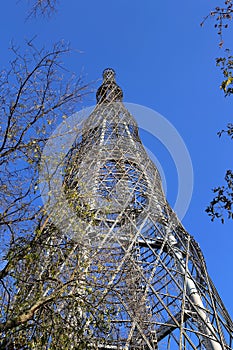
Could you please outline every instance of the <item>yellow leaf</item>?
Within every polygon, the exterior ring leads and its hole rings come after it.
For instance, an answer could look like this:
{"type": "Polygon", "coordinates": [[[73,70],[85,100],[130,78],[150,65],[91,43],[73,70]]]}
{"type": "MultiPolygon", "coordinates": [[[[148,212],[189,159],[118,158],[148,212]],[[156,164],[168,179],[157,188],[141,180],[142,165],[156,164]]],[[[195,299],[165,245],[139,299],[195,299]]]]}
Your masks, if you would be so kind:
{"type": "Polygon", "coordinates": [[[227,89],[227,86],[231,84],[233,81],[233,77],[229,76],[225,83],[224,89],[225,93],[227,89]]]}

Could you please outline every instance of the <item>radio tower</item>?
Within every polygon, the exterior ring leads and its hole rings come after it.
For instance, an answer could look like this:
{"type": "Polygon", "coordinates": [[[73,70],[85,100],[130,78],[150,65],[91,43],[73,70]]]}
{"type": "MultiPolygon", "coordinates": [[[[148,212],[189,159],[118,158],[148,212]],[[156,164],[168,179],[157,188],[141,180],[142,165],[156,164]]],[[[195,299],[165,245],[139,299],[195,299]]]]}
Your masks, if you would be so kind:
{"type": "Polygon", "coordinates": [[[86,120],[81,134],[70,152],[65,181],[66,187],[77,192],[78,215],[85,227],[84,239],[88,240],[92,250],[92,260],[88,268],[89,281],[97,280],[93,293],[102,300],[99,304],[105,315],[103,321],[107,323],[105,329],[99,330],[87,326],[87,335],[90,340],[90,349],[145,350],[183,349],[228,350],[233,349],[233,329],[232,322],[208,274],[203,254],[193,237],[189,235],[168,204],[164,195],[158,170],[148,156],[140,140],[136,121],[122,103],[123,95],[121,88],[115,83],[115,73],[113,69],[106,69],[103,73],[103,83],[97,91],[97,105],[94,111],[86,120]]]}

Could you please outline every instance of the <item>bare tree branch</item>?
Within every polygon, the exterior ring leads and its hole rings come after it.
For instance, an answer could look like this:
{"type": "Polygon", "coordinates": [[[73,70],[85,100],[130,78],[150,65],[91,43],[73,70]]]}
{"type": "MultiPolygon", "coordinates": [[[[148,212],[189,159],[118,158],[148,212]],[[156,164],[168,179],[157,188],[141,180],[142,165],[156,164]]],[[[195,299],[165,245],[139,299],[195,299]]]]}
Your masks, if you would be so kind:
{"type": "Polygon", "coordinates": [[[59,1],[60,0],[29,0],[30,5],[30,9],[28,14],[28,18],[32,17],[36,17],[40,16],[45,17],[49,17],[55,13],[56,12],[59,1]]]}

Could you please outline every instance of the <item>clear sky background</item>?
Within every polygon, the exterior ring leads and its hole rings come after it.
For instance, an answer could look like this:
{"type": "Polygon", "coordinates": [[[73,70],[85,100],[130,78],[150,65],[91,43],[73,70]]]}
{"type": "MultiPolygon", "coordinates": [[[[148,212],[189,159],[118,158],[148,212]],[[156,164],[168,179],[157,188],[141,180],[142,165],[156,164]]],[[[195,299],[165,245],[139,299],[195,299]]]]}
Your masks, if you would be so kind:
{"type": "MultiPolygon", "coordinates": [[[[112,67],[117,73],[117,81],[124,91],[124,101],[144,105],[157,111],[169,120],[181,135],[190,153],[194,171],[194,188],[192,200],[188,211],[182,222],[186,228],[195,238],[200,245],[205,257],[209,273],[224,303],[233,318],[233,222],[227,222],[223,225],[216,221],[212,223],[204,210],[212,198],[211,188],[221,184],[227,169],[233,168],[232,153],[232,141],[226,137],[218,138],[217,132],[225,127],[228,122],[233,122],[231,98],[225,99],[219,88],[221,77],[220,71],[215,66],[215,58],[223,54],[218,47],[218,40],[213,20],[208,21],[202,29],[200,23],[205,15],[216,5],[220,5],[224,0],[176,0],[133,0],[108,1],[104,0],[60,0],[57,13],[49,19],[31,19],[26,21],[27,1],[8,0],[1,3],[1,34],[0,38],[1,50],[1,67],[8,67],[10,42],[13,38],[14,42],[23,47],[25,39],[30,39],[37,35],[36,45],[48,47],[60,39],[68,40],[77,52],[67,58],[67,64],[71,71],[82,74],[86,82],[97,81],[96,86],[100,85],[103,68],[112,67]]],[[[166,176],[168,201],[173,205],[177,194],[177,175],[174,165],[163,147],[146,133],[142,133],[143,141],[157,157],[166,176]]],[[[233,46],[233,32],[231,28],[225,32],[226,47],[233,46]]],[[[95,104],[95,94],[93,93],[80,108],[95,104]]]]}

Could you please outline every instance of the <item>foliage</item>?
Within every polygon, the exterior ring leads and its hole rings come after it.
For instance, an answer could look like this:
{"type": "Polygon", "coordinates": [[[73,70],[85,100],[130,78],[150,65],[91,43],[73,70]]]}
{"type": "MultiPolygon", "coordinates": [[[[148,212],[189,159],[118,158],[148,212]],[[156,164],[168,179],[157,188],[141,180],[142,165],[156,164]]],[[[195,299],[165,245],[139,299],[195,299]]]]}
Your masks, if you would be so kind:
{"type": "Polygon", "coordinates": [[[224,79],[221,84],[220,87],[224,92],[225,94],[225,96],[230,96],[233,92],[233,75],[232,77],[233,69],[233,56],[231,55],[229,50],[225,50],[226,56],[227,57],[220,57],[216,59],[216,65],[221,69],[224,79]]]}
{"type": "Polygon", "coordinates": [[[7,237],[8,243],[16,241],[19,237],[33,233],[41,215],[38,185],[38,166],[42,149],[48,137],[57,118],[65,113],[71,113],[76,103],[83,97],[87,90],[87,86],[81,83],[81,79],[72,76],[67,80],[61,65],[60,57],[71,50],[62,43],[55,44],[51,51],[37,50],[31,42],[27,42],[28,50],[23,56],[18,48],[11,46],[15,57],[11,62],[11,67],[9,71],[1,71],[0,76],[1,129],[0,134],[2,141],[0,148],[1,179],[0,184],[0,197],[2,205],[0,219],[0,223],[2,230],[2,238],[7,237]]]}
{"type": "Polygon", "coordinates": [[[229,218],[233,219],[233,173],[231,170],[227,170],[225,178],[226,184],[225,186],[220,186],[213,189],[213,191],[216,195],[206,210],[206,211],[211,217],[212,222],[215,218],[220,218],[222,223],[224,223],[224,216],[227,211],[228,217],[229,218]]]}
{"type": "Polygon", "coordinates": [[[201,23],[201,26],[203,26],[206,20],[210,18],[214,18],[215,22],[214,26],[217,30],[217,35],[218,35],[220,39],[219,44],[220,47],[222,47],[224,43],[223,36],[224,29],[228,28],[229,24],[229,20],[233,19],[232,18],[233,12],[233,4],[232,0],[225,0],[223,5],[221,6],[216,6],[204,19],[201,23]]]}
{"type": "Polygon", "coordinates": [[[0,215],[1,236],[0,271],[0,349],[73,349],[85,349],[90,335],[87,330],[87,324],[103,333],[106,332],[108,326],[105,320],[110,311],[98,307],[104,296],[99,293],[97,288],[91,288],[95,281],[90,281],[88,272],[90,252],[80,243],[62,233],[52,224],[40,198],[38,169],[43,147],[56,123],[75,111],[77,105],[89,91],[89,86],[83,83],[81,78],[69,73],[63,66],[62,57],[70,52],[70,48],[61,42],[54,45],[51,50],[38,50],[32,41],[29,41],[23,54],[20,49],[12,45],[13,58],[9,70],[3,70],[0,74],[1,129],[0,162],[1,166],[0,197],[2,205],[0,215]]]}
{"type": "MultiPolygon", "coordinates": [[[[24,251],[23,258],[16,263],[10,273],[11,289],[9,284],[4,283],[5,291],[3,301],[2,316],[5,317],[5,322],[0,324],[0,329],[3,335],[2,348],[7,349],[73,349],[86,349],[88,343],[91,339],[90,328],[98,329],[102,333],[108,330],[108,325],[104,320],[110,311],[97,307],[103,298],[95,287],[96,283],[88,278],[89,258],[87,249],[58,231],[49,221],[45,220],[43,226],[37,229],[34,238],[29,242],[23,238],[9,253],[14,257],[20,251],[24,251]]],[[[12,257],[8,256],[9,261],[12,261],[12,257]]]]}
{"type": "MultiPolygon", "coordinates": [[[[212,221],[216,218],[222,219],[221,222],[224,223],[224,216],[233,219],[233,174],[232,170],[227,170],[225,177],[225,185],[218,186],[212,190],[215,196],[206,210],[212,221]]],[[[219,37],[219,47],[223,49],[224,43],[224,31],[228,28],[233,15],[233,0],[225,0],[223,6],[218,6],[207,15],[201,24],[202,26],[206,20],[212,17],[215,21],[214,27],[217,29],[217,34],[219,37]]],[[[223,79],[220,85],[220,89],[224,92],[225,97],[230,97],[233,93],[233,56],[229,48],[227,48],[220,57],[216,58],[216,64],[220,69],[223,75],[223,79]]],[[[233,136],[233,127],[232,123],[228,123],[226,130],[222,130],[217,134],[220,136],[224,134],[228,135],[232,140],[233,136]]]]}
{"type": "MultiPolygon", "coordinates": [[[[219,47],[223,49],[224,43],[224,30],[229,29],[229,24],[232,19],[233,13],[233,0],[225,0],[223,6],[218,6],[213,9],[204,19],[200,25],[203,26],[207,19],[214,18],[214,26],[217,30],[217,34],[219,38],[219,47]]],[[[221,69],[224,79],[220,85],[220,87],[223,91],[226,97],[232,94],[233,90],[232,86],[233,84],[232,69],[233,71],[233,56],[232,56],[229,48],[227,48],[220,57],[216,58],[216,65],[221,69]]]]}

